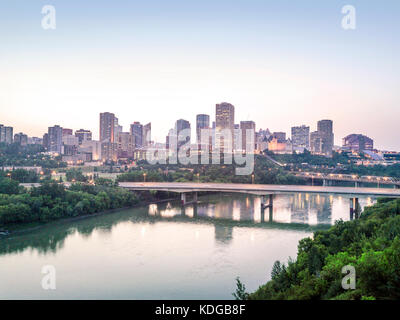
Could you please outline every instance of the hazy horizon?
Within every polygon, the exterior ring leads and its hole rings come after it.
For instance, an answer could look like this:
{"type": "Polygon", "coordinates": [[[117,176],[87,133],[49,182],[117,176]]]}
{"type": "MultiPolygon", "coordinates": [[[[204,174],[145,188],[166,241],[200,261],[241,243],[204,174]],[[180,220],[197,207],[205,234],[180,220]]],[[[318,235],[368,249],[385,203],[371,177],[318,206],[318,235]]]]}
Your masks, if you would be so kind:
{"type": "Polygon", "coordinates": [[[23,132],[31,136],[42,136],[49,126],[58,124],[66,128],[92,130],[95,138],[99,137],[99,112],[114,112],[126,132],[133,121],[152,122],[153,139],[162,143],[177,119],[189,119],[194,130],[196,114],[206,113],[215,121],[215,104],[225,101],[235,105],[235,122],[254,120],[257,128],[284,131],[290,136],[290,127],[305,124],[314,132],[318,120],[331,119],[334,123],[335,145],[341,145],[342,138],[351,133],[362,133],[374,139],[375,148],[400,151],[398,123],[400,118],[400,63],[399,59],[400,35],[400,3],[396,1],[344,1],[334,0],[327,2],[306,0],[299,2],[258,0],[220,1],[113,1],[112,7],[108,1],[56,1],[23,0],[0,4],[0,124],[14,126],[14,133],[23,132]],[[348,4],[355,6],[357,13],[357,30],[344,30],[341,26],[342,17],[341,8],[348,4]],[[57,26],[56,30],[43,30],[41,8],[47,4],[55,5],[57,26]]]}

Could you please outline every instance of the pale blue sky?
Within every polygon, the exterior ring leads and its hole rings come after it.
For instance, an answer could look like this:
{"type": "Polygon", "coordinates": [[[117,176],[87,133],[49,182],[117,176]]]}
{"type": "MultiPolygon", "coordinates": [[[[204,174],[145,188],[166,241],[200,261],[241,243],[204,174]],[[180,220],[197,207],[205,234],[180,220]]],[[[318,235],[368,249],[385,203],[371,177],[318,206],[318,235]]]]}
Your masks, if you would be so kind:
{"type": "Polygon", "coordinates": [[[399,126],[400,112],[400,1],[371,0],[345,1],[277,0],[151,1],[9,0],[0,3],[0,123],[14,126],[16,131],[23,131],[31,135],[42,135],[50,125],[59,124],[73,129],[88,128],[98,135],[98,112],[114,111],[126,131],[132,121],[153,122],[153,135],[161,141],[178,118],[186,118],[194,125],[196,113],[208,113],[214,119],[216,102],[228,101],[236,106],[236,120],[255,120],[258,127],[289,133],[292,125],[308,124],[315,131],[317,119],[331,118],[334,122],[336,145],[348,133],[364,133],[374,138],[378,148],[400,150],[399,126]],[[349,3],[357,9],[357,29],[349,31],[341,29],[341,8],[349,3]],[[41,26],[41,7],[47,3],[56,7],[57,30],[43,30],[41,26]]]}

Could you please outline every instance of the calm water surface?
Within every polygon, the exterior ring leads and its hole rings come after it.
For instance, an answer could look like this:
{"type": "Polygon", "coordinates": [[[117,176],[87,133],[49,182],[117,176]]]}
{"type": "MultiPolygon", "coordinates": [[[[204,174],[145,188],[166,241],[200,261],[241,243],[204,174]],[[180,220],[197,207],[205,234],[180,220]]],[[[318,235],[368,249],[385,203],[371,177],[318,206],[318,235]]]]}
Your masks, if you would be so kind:
{"type": "MultiPolygon", "coordinates": [[[[254,196],[236,195],[216,195],[200,197],[198,206],[188,206],[183,210],[177,202],[157,204],[69,222],[56,222],[32,232],[0,238],[0,299],[231,299],[235,288],[235,278],[239,276],[249,291],[253,291],[269,279],[273,263],[277,260],[286,262],[289,257],[296,258],[298,240],[311,236],[313,231],[326,227],[338,219],[349,220],[349,200],[341,197],[303,194],[276,196],[272,217],[267,209],[263,218],[260,208],[260,199],[254,196]],[[42,267],[46,265],[53,265],[56,270],[56,290],[43,290],[41,284],[43,276],[42,267]]],[[[362,206],[373,204],[371,198],[359,199],[362,206]]]]}

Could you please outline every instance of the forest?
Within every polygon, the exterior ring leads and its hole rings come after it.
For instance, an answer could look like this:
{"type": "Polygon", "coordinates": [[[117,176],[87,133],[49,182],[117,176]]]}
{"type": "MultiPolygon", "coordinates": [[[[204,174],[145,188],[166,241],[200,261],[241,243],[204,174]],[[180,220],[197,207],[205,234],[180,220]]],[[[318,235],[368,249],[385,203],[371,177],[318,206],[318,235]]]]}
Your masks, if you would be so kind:
{"type": "Polygon", "coordinates": [[[289,260],[287,264],[276,261],[271,272],[271,280],[252,293],[246,293],[244,285],[237,279],[238,288],[235,297],[239,299],[262,300],[311,300],[324,299],[347,300],[375,300],[400,299],[400,200],[380,199],[376,205],[366,208],[359,219],[346,222],[338,221],[329,230],[315,232],[312,238],[305,238],[298,243],[297,260],[289,260]],[[341,286],[344,275],[341,270],[345,266],[351,266],[355,268],[356,281],[354,289],[346,290],[341,286]]]}

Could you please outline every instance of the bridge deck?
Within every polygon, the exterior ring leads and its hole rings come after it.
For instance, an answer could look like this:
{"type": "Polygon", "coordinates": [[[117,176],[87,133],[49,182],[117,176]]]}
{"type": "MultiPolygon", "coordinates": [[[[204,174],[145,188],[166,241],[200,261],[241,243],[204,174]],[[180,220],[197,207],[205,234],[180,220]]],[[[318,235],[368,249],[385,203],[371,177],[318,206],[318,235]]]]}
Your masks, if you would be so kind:
{"type": "Polygon", "coordinates": [[[350,197],[365,196],[400,198],[400,189],[378,188],[358,188],[342,187],[320,186],[280,185],[243,184],[208,183],[176,183],[154,182],[120,182],[119,186],[130,190],[141,191],[165,191],[181,193],[192,192],[232,192],[252,194],[262,195],[273,194],[313,193],[322,194],[336,194],[350,197]]]}

